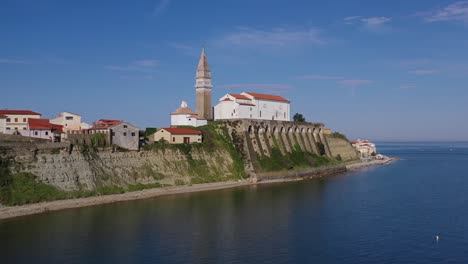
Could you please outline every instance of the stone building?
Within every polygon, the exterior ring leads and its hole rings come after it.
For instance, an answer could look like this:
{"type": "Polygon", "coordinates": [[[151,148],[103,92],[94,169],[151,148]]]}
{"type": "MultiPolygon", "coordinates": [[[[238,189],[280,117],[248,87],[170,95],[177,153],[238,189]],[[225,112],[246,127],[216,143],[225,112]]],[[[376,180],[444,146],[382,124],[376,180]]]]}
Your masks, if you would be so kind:
{"type": "Polygon", "coordinates": [[[211,74],[210,69],[205,52],[205,49],[203,49],[201,55],[197,69],[196,78],[196,112],[199,117],[208,120],[213,120],[212,109],[212,89],[211,74]]]}
{"type": "Polygon", "coordinates": [[[130,150],[139,150],[139,128],[127,122],[120,120],[101,119],[101,120],[95,122],[92,127],[86,130],[74,131],[69,131],[68,138],[71,143],[78,144],[92,145],[97,143],[102,146],[114,145],[123,148],[130,150]],[[93,139],[98,141],[100,142],[93,142],[93,139]]]}
{"type": "Polygon", "coordinates": [[[175,112],[171,113],[171,127],[186,126],[191,126],[195,127],[202,126],[207,124],[207,120],[199,116],[190,109],[187,104],[186,101],[183,100],[180,107],[175,112]]]}
{"type": "Polygon", "coordinates": [[[156,132],[153,136],[153,141],[156,142],[163,140],[171,144],[183,144],[202,143],[202,135],[201,131],[196,130],[187,128],[162,128],[156,132]]]}
{"type": "Polygon", "coordinates": [[[3,127],[3,133],[8,134],[23,134],[20,132],[28,130],[28,119],[36,119],[41,118],[41,114],[30,110],[0,110],[0,116],[3,116],[5,120],[3,127]]]}
{"type": "Polygon", "coordinates": [[[219,99],[219,103],[214,107],[215,111],[215,120],[242,119],[267,120],[290,121],[290,101],[278,95],[263,94],[248,92],[244,92],[240,94],[227,94],[219,99]]]}

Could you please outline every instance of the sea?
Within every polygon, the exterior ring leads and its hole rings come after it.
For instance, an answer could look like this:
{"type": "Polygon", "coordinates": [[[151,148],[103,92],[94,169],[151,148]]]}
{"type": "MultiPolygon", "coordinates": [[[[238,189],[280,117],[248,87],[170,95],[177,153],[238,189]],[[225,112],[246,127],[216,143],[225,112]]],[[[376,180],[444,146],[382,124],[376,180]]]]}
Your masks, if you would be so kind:
{"type": "Polygon", "coordinates": [[[261,185],[214,191],[168,196],[67,210],[0,221],[0,263],[230,263],[468,263],[468,143],[408,142],[378,142],[377,146],[380,153],[401,159],[395,163],[322,178],[295,182],[261,185]]]}

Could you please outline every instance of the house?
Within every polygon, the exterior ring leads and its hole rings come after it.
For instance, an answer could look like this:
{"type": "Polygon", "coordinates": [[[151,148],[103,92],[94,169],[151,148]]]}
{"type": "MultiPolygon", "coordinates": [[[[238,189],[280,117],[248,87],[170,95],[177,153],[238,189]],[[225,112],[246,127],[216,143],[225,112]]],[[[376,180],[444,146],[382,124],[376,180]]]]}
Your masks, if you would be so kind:
{"type": "Polygon", "coordinates": [[[285,121],[290,121],[290,101],[278,95],[263,94],[248,92],[244,92],[240,94],[227,94],[219,99],[219,103],[214,107],[215,117],[214,115],[215,120],[236,119],[276,120],[285,121]]]}
{"type": "Polygon", "coordinates": [[[199,116],[190,109],[187,104],[186,101],[183,100],[180,107],[175,112],[171,113],[171,127],[186,126],[191,126],[195,127],[202,126],[207,124],[207,120],[199,116]]]}
{"type": "Polygon", "coordinates": [[[41,118],[41,114],[30,110],[0,110],[0,114],[5,120],[3,125],[4,129],[3,129],[5,134],[23,134],[28,128],[28,119],[36,119],[41,118]]]}
{"type": "Polygon", "coordinates": [[[101,119],[93,124],[93,126],[89,129],[88,134],[98,134],[100,133],[109,135],[110,141],[109,143],[129,150],[139,150],[139,128],[127,122],[121,120],[117,120],[101,119]]]}
{"type": "Polygon", "coordinates": [[[359,140],[353,141],[351,142],[352,146],[359,152],[361,157],[363,158],[367,158],[373,156],[374,156],[377,154],[377,150],[375,144],[367,140],[363,140],[357,139],[359,140]]]}
{"type": "Polygon", "coordinates": [[[5,134],[6,130],[6,118],[8,118],[4,115],[0,114],[0,134],[5,134]]]}
{"type": "Polygon", "coordinates": [[[156,132],[153,136],[154,143],[162,140],[167,142],[171,144],[181,144],[202,143],[202,135],[201,131],[196,130],[187,128],[162,128],[156,132]]]}
{"type": "Polygon", "coordinates": [[[63,132],[63,126],[54,124],[51,123],[49,119],[40,119],[32,118],[28,120],[28,125],[26,130],[21,131],[21,134],[24,136],[51,140],[53,142],[61,142],[61,135],[63,132]]]}
{"type": "Polygon", "coordinates": [[[91,127],[87,124],[81,122],[82,117],[80,115],[69,112],[62,112],[53,119],[50,120],[51,123],[59,125],[62,125],[63,127],[64,132],[67,132],[71,130],[78,130],[87,129],[91,127]]]}

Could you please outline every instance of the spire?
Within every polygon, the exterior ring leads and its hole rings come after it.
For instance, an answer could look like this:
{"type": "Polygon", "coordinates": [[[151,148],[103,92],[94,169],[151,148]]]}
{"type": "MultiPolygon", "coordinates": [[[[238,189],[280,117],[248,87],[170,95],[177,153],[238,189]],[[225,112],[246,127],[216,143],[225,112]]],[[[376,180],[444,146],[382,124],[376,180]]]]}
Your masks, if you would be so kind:
{"type": "Polygon", "coordinates": [[[205,51],[205,48],[203,48],[202,51],[198,65],[197,70],[196,78],[206,78],[211,79],[211,75],[209,66],[205,51]]]}

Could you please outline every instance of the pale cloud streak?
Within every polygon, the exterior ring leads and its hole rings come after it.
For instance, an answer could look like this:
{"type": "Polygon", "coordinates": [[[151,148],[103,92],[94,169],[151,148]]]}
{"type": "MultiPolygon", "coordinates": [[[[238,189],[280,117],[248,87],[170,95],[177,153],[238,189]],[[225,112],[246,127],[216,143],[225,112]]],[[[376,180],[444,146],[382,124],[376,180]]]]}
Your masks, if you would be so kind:
{"type": "Polygon", "coordinates": [[[251,91],[258,90],[266,92],[272,92],[270,91],[279,92],[283,92],[292,90],[293,88],[292,86],[287,84],[264,83],[258,83],[256,84],[252,83],[250,84],[235,84],[217,85],[216,88],[231,89],[236,89],[244,91],[251,91]]]}
{"type": "Polygon", "coordinates": [[[386,25],[391,22],[392,18],[382,16],[378,17],[369,17],[355,16],[351,16],[343,19],[344,23],[347,25],[356,25],[366,30],[373,32],[384,32],[388,30],[388,26],[386,25]]]}
{"type": "Polygon", "coordinates": [[[344,78],[337,76],[318,75],[302,75],[304,76],[299,76],[298,79],[305,79],[322,80],[339,80],[344,78]]]}
{"type": "Polygon", "coordinates": [[[283,48],[287,46],[295,46],[312,44],[319,45],[325,44],[326,42],[322,36],[320,30],[314,28],[304,29],[303,30],[287,28],[275,28],[268,30],[263,30],[245,27],[241,27],[235,31],[224,35],[214,42],[219,46],[255,47],[264,48],[283,48]]]}
{"type": "Polygon", "coordinates": [[[409,71],[410,74],[421,75],[433,75],[438,73],[439,72],[435,70],[423,69],[417,69],[419,70],[415,70],[409,71]]]}
{"type": "Polygon", "coordinates": [[[25,65],[34,64],[34,62],[25,60],[12,59],[0,58],[0,64],[21,64],[25,65]]]}
{"type": "Polygon", "coordinates": [[[156,17],[160,16],[168,7],[170,4],[172,0],[159,0],[159,1],[156,5],[153,12],[153,16],[156,17]]]}
{"type": "Polygon", "coordinates": [[[423,16],[425,21],[430,22],[458,21],[459,22],[468,23],[468,1],[458,1],[449,5],[431,12],[425,12],[418,15],[423,16]]]}
{"type": "Polygon", "coordinates": [[[160,63],[156,60],[150,59],[143,59],[145,60],[140,60],[134,61],[124,66],[114,66],[116,65],[107,66],[104,68],[111,70],[117,71],[138,72],[154,72],[155,70],[154,68],[158,66],[159,64],[160,63]]]}
{"type": "Polygon", "coordinates": [[[366,85],[373,83],[373,81],[365,79],[347,79],[343,80],[337,81],[338,84],[348,87],[354,88],[366,85]]]}

